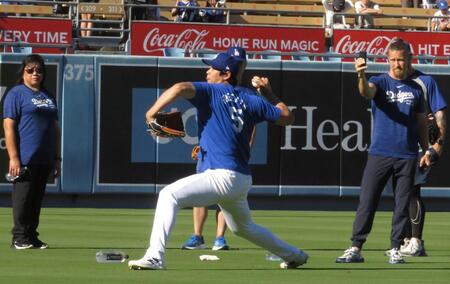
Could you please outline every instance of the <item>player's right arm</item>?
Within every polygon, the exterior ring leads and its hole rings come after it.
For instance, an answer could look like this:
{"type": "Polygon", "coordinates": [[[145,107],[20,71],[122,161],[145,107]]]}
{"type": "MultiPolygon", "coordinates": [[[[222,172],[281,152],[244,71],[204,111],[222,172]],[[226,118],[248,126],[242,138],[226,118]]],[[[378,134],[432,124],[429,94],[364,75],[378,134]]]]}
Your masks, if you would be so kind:
{"type": "Polygon", "coordinates": [[[9,173],[13,176],[18,176],[19,174],[21,165],[19,157],[19,152],[17,147],[16,126],[16,121],[10,118],[5,118],[3,122],[5,137],[6,148],[10,159],[9,166],[9,173]]]}
{"type": "Polygon", "coordinates": [[[158,112],[181,96],[182,97],[188,99],[192,99],[195,95],[196,90],[194,86],[191,82],[180,82],[182,83],[177,83],[165,91],[163,93],[157,100],[149,109],[146,114],[147,121],[151,121],[158,112]]]}
{"type": "Polygon", "coordinates": [[[367,65],[364,59],[362,58],[357,58],[355,62],[355,69],[357,73],[358,79],[358,89],[361,96],[367,99],[373,99],[376,93],[376,86],[372,83],[368,82],[368,81],[365,75],[365,70],[367,69],[367,65]]]}

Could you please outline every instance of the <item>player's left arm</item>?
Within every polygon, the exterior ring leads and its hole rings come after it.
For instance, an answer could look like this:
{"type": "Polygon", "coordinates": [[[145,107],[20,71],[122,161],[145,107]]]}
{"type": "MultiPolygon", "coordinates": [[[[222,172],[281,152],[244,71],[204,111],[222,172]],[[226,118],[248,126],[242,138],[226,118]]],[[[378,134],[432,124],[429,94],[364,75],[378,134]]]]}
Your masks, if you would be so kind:
{"type": "Polygon", "coordinates": [[[443,148],[446,136],[446,128],[447,124],[446,119],[446,109],[442,109],[438,111],[437,111],[434,115],[437,126],[439,130],[439,136],[436,140],[436,143],[432,145],[433,148],[437,153],[440,157],[442,154],[443,148]]]}
{"type": "Polygon", "coordinates": [[[428,150],[428,137],[427,118],[425,114],[426,113],[418,112],[416,115],[417,125],[418,129],[419,143],[422,149],[423,153],[425,153],[421,158],[419,163],[420,167],[427,167],[431,165],[431,156],[428,150]]]}
{"type": "Polygon", "coordinates": [[[188,99],[192,99],[195,96],[196,90],[194,86],[191,82],[180,82],[182,83],[177,83],[165,91],[163,93],[157,100],[148,110],[146,113],[146,121],[150,121],[154,118],[156,114],[168,105],[173,102],[180,97],[188,99]]]}
{"type": "Polygon", "coordinates": [[[258,92],[261,96],[265,97],[268,102],[273,105],[281,111],[279,119],[275,123],[279,125],[284,126],[289,125],[293,123],[295,119],[294,115],[289,109],[286,104],[281,101],[273,92],[269,81],[267,77],[262,77],[254,76],[252,79],[252,85],[256,88],[258,92]]]}

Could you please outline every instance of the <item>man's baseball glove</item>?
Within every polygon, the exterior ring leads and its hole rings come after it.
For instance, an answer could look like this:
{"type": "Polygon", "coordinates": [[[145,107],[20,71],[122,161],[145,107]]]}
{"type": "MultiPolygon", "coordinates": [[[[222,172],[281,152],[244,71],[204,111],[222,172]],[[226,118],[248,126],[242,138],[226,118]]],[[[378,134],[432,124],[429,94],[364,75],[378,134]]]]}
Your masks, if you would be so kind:
{"type": "Polygon", "coordinates": [[[185,135],[185,131],[180,111],[175,111],[167,113],[161,112],[157,113],[155,117],[151,121],[147,121],[147,132],[152,135],[162,137],[173,137],[171,138],[184,137],[185,135]]]}

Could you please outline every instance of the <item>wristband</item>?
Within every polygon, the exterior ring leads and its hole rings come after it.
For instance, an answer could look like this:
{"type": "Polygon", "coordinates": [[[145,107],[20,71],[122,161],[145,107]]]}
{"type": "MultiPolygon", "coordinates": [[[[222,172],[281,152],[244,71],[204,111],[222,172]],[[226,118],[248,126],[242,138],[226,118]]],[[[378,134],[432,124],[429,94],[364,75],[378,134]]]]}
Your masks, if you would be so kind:
{"type": "Polygon", "coordinates": [[[270,104],[274,105],[275,106],[282,101],[276,96],[272,93],[271,92],[269,93],[264,95],[264,96],[270,104]]]}
{"type": "Polygon", "coordinates": [[[433,147],[429,147],[429,148],[425,153],[425,155],[429,155],[430,157],[430,161],[433,163],[439,160],[439,155],[435,150],[433,147]]]}

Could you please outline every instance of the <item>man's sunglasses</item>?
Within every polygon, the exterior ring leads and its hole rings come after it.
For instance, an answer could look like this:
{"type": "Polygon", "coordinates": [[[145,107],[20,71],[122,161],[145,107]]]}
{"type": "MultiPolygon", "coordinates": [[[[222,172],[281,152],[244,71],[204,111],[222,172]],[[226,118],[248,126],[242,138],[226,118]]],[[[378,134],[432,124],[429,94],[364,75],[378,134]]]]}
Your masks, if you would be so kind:
{"type": "Polygon", "coordinates": [[[28,74],[33,74],[35,72],[39,74],[42,74],[43,72],[44,71],[40,68],[35,67],[31,68],[25,69],[25,72],[28,74]]]}

